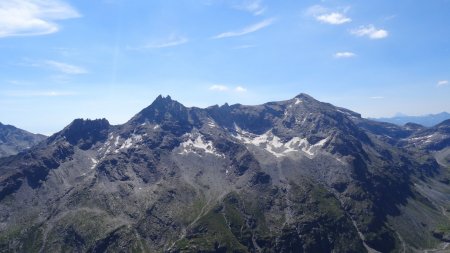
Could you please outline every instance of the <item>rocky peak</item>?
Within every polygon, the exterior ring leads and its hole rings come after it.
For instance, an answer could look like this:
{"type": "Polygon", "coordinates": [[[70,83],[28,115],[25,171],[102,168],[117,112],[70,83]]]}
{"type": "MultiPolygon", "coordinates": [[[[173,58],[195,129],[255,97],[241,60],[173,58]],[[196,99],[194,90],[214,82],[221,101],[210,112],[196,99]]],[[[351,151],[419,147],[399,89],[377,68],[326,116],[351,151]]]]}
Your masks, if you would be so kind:
{"type": "Polygon", "coordinates": [[[172,100],[170,96],[164,97],[160,94],[154,101],[151,105],[144,109],[131,120],[145,121],[145,120],[157,122],[163,121],[164,119],[171,118],[184,117],[187,112],[187,108],[177,101],[172,100]]]}
{"type": "Polygon", "coordinates": [[[136,126],[147,122],[160,125],[163,130],[168,130],[176,134],[180,134],[185,132],[192,127],[192,122],[190,122],[189,110],[179,102],[174,100],[170,96],[164,97],[160,94],[151,105],[144,109],[132,118],[127,124],[129,125],[136,126]]]}
{"type": "Polygon", "coordinates": [[[7,124],[2,124],[0,121],[0,129],[6,129],[4,130],[8,129],[11,130],[16,128],[12,126],[7,124]]]}
{"type": "Polygon", "coordinates": [[[299,95],[295,96],[295,98],[300,99],[302,99],[306,101],[309,101],[320,102],[318,101],[309,95],[304,93],[300,93],[299,95]]]}
{"type": "Polygon", "coordinates": [[[154,101],[151,105],[151,106],[162,107],[167,106],[178,101],[172,100],[172,99],[169,95],[166,97],[159,95],[154,101]]]}
{"type": "Polygon", "coordinates": [[[87,119],[76,119],[60,132],[49,138],[49,143],[59,138],[64,138],[71,144],[77,146],[82,149],[86,150],[92,147],[97,142],[106,140],[110,126],[109,122],[105,119],[97,119],[93,120],[87,119]]]}

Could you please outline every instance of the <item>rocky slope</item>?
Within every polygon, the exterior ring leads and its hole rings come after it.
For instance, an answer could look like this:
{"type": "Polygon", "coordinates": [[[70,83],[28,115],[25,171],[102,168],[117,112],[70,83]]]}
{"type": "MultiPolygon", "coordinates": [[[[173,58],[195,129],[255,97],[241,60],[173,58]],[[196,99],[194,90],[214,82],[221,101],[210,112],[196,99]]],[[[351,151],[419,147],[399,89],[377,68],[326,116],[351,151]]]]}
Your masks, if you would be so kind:
{"type": "Polygon", "coordinates": [[[23,130],[10,125],[5,125],[0,122],[0,158],[16,154],[37,144],[46,138],[45,136],[37,134],[33,134],[23,130]]]}
{"type": "Polygon", "coordinates": [[[112,127],[106,120],[77,120],[39,145],[18,155],[0,159],[0,252],[289,252],[412,252],[443,247],[450,236],[450,221],[448,217],[450,187],[445,180],[448,167],[437,162],[430,151],[403,144],[409,137],[420,132],[422,128],[402,127],[362,119],[359,114],[318,101],[307,95],[301,94],[292,99],[255,106],[235,105],[212,106],[205,109],[186,107],[168,97],[160,97],[125,124],[112,127]]]}

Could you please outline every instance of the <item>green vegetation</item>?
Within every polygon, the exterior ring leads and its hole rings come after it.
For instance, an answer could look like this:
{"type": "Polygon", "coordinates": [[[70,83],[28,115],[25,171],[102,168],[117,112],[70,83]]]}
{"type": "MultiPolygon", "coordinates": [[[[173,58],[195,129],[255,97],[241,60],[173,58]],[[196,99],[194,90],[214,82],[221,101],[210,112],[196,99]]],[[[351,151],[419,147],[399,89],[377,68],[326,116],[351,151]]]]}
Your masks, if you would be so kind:
{"type": "Polygon", "coordinates": [[[221,206],[217,206],[216,208],[210,211],[198,221],[198,223],[193,230],[192,235],[177,242],[176,247],[182,252],[192,252],[192,250],[206,252],[212,252],[219,249],[223,250],[226,252],[247,252],[247,248],[239,242],[230,230],[221,209],[221,206]]]}
{"type": "Polygon", "coordinates": [[[54,224],[48,235],[45,251],[49,252],[62,251],[75,251],[80,250],[85,251],[89,248],[95,245],[96,241],[102,238],[121,224],[116,221],[115,223],[113,218],[104,213],[100,212],[84,210],[81,210],[73,212],[67,214],[54,224]]]}

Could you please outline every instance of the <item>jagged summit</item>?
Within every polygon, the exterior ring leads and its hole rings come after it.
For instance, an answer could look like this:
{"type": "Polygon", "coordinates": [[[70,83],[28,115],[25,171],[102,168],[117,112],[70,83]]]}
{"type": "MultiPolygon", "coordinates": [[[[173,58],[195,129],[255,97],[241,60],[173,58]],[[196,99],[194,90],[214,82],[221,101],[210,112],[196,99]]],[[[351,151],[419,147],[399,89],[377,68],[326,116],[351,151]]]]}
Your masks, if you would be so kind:
{"type": "Polygon", "coordinates": [[[309,95],[305,93],[301,93],[296,96],[295,97],[295,98],[308,100],[313,101],[317,101],[316,99],[309,95]]]}
{"type": "Polygon", "coordinates": [[[172,99],[170,96],[164,97],[160,94],[153,102],[151,105],[144,109],[135,116],[141,120],[148,120],[152,121],[153,120],[158,121],[163,119],[166,115],[170,114],[174,114],[176,115],[184,111],[186,111],[186,107],[177,101],[172,99]]]}
{"type": "Polygon", "coordinates": [[[164,97],[161,95],[159,95],[150,106],[147,107],[134,116],[131,120],[126,123],[126,125],[133,126],[135,127],[140,125],[151,124],[160,126],[164,130],[168,131],[172,131],[173,133],[180,134],[191,129],[192,122],[190,122],[189,115],[189,109],[177,101],[172,99],[170,96],[164,97]]]}
{"type": "Polygon", "coordinates": [[[89,119],[76,119],[61,131],[55,134],[48,139],[49,144],[50,143],[60,138],[67,140],[71,144],[77,146],[80,148],[85,150],[90,148],[96,143],[100,141],[104,141],[107,137],[110,126],[109,121],[104,118],[102,119],[97,119],[93,120],[89,119]]]}
{"type": "Polygon", "coordinates": [[[175,101],[173,100],[172,99],[170,95],[167,95],[165,98],[164,96],[160,94],[154,101],[152,104],[165,104],[175,101]]]}

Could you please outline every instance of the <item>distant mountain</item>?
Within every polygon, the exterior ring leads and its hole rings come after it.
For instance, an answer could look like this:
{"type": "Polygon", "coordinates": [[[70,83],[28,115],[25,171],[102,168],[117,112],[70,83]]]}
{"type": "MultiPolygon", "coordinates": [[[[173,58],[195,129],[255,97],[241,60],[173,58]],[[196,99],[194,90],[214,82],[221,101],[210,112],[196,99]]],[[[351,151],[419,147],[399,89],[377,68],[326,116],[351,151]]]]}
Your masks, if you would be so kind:
{"type": "Polygon", "coordinates": [[[437,114],[432,114],[420,116],[414,116],[400,115],[402,114],[389,118],[374,118],[373,120],[391,123],[399,125],[403,125],[407,123],[414,123],[428,127],[430,127],[440,123],[445,120],[450,119],[450,113],[444,112],[437,114]]]}
{"type": "MultiPolygon", "coordinates": [[[[291,99],[254,106],[234,105],[212,106],[204,109],[186,107],[169,97],[161,96],[123,125],[112,126],[106,119],[92,120],[77,119],[65,128],[34,147],[16,155],[0,159],[0,252],[355,252],[417,252],[445,249],[450,239],[449,167],[435,158],[436,151],[414,143],[417,138],[447,131],[446,125],[432,130],[416,125],[401,126],[361,118],[360,114],[318,101],[304,93],[291,99]]],[[[439,138],[438,149],[443,150],[449,146],[439,138]]]]}
{"type": "Polygon", "coordinates": [[[37,144],[46,138],[46,136],[38,134],[33,134],[24,130],[15,127],[10,125],[5,125],[0,122],[0,157],[6,157],[4,156],[14,155],[37,144]]]}

